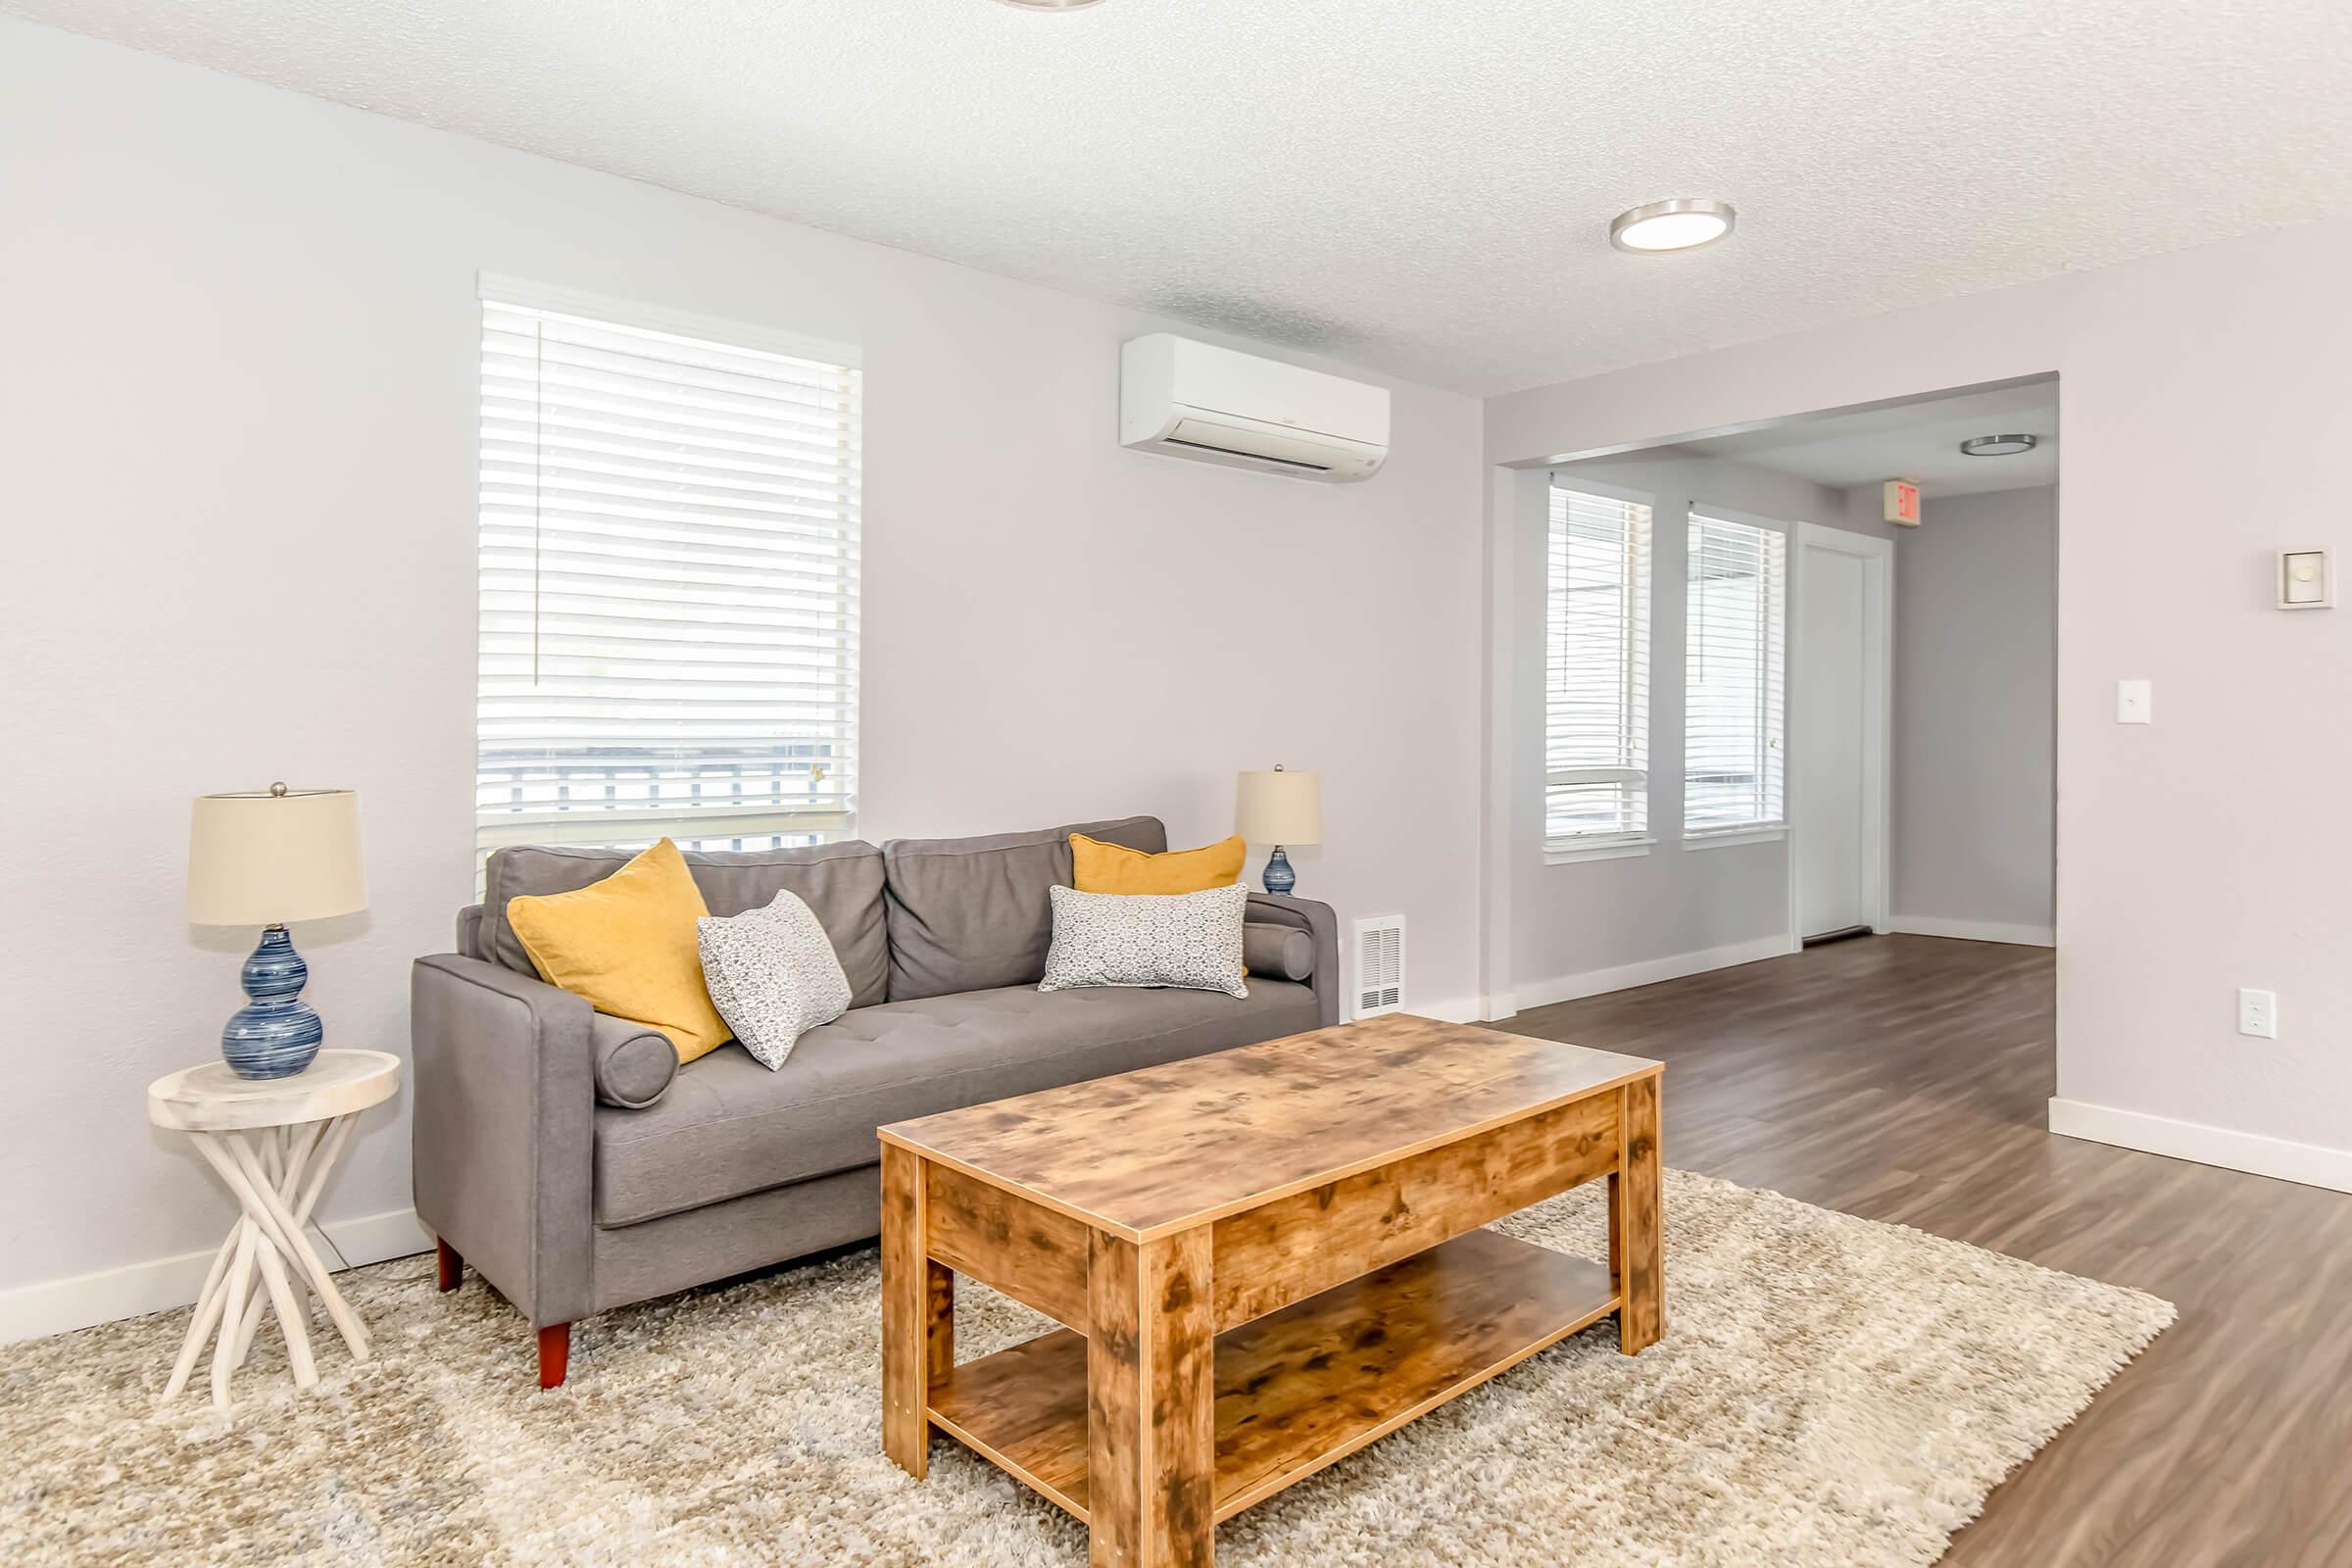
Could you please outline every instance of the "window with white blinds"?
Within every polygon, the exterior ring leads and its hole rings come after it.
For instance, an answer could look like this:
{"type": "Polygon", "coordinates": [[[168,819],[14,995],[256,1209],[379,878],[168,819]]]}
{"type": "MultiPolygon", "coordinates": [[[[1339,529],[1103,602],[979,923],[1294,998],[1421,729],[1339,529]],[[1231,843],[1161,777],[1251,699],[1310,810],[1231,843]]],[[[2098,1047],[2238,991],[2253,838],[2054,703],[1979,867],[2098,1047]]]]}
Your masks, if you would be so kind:
{"type": "Polygon", "coordinates": [[[484,277],[481,361],[477,851],[520,843],[642,846],[667,834],[687,848],[767,848],[821,842],[852,833],[857,810],[860,377],[854,351],[797,345],[772,334],[484,277]]]}
{"type": "Polygon", "coordinates": [[[1555,485],[1550,492],[1547,573],[1545,713],[1546,737],[1545,840],[1548,851],[1571,850],[1638,839],[1647,830],[1648,599],[1650,507],[1555,485]]]}
{"type": "Polygon", "coordinates": [[[1777,530],[1691,512],[1689,523],[1684,832],[1691,836],[1782,826],[1784,819],[1786,640],[1786,538],[1777,530]]]}

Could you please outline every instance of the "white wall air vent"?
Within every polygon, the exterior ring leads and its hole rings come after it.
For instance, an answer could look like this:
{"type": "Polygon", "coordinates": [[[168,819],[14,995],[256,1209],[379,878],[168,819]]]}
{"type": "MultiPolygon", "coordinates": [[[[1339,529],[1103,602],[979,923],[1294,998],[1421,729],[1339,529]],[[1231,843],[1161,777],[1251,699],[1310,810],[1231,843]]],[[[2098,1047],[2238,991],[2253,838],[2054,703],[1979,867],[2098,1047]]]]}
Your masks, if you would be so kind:
{"type": "Polygon", "coordinates": [[[1368,478],[1383,465],[1389,449],[1390,393],[1381,388],[1160,332],[1129,340],[1121,351],[1120,442],[1130,448],[1325,482],[1345,482],[1368,478]]]}
{"type": "Polygon", "coordinates": [[[1358,1018],[1401,1011],[1404,1007],[1404,962],[1405,919],[1400,913],[1356,919],[1352,928],[1353,976],[1353,1015],[1358,1018]]]}

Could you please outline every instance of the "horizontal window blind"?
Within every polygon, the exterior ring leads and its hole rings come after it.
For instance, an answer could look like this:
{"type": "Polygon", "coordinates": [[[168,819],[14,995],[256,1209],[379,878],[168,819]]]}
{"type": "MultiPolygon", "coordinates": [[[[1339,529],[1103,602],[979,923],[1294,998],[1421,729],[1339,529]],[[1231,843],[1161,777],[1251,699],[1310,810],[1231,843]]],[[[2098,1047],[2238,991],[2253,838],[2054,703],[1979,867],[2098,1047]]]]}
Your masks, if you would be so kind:
{"type": "Polygon", "coordinates": [[[671,835],[687,848],[762,848],[823,841],[853,832],[857,807],[860,375],[855,366],[486,298],[481,351],[477,850],[534,842],[634,846],[671,835]]]}
{"type": "Polygon", "coordinates": [[[1786,539],[1780,531],[1693,513],[1689,519],[1684,832],[1690,835],[1781,825],[1784,816],[1786,616],[1786,539]]]}
{"type": "Polygon", "coordinates": [[[1646,830],[1648,686],[1648,593],[1650,510],[1647,506],[1555,486],[1550,493],[1546,625],[1546,749],[1545,836],[1547,848],[1570,848],[1640,836],[1646,830]]]}

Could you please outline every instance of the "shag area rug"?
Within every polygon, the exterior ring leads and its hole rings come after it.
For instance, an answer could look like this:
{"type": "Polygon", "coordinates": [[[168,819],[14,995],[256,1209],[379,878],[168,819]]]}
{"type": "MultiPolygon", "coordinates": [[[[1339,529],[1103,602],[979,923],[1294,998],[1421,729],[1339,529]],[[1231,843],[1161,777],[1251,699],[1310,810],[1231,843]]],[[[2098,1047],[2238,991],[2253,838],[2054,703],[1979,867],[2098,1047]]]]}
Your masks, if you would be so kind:
{"type": "MultiPolygon", "coordinates": [[[[179,1311],[0,1348],[0,1563],[46,1564],[931,1564],[972,1568],[1074,1568],[1088,1557],[1083,1529],[984,1462],[942,1440],[925,1484],[900,1473],[879,1452],[878,1258],[868,1250],[595,1318],[576,1330],[570,1383],[537,1393],[526,1323],[471,1274],[462,1292],[436,1296],[428,1256],[345,1273],[343,1289],[375,1329],[376,1359],[356,1367],[337,1344],[320,1349],[320,1388],[296,1395],[272,1324],[236,1379],[236,1424],[220,1422],[197,1388],[160,1411],[155,1402],[186,1320],[179,1311]]],[[[1221,1565],[1720,1565],[1842,1568],[1933,1563],[2000,1479],[2043,1445],[2175,1316],[2169,1302],[1940,1239],[1682,1172],[1667,1173],[1668,1338],[1637,1359],[1619,1355],[1609,1319],[1231,1521],[1217,1535],[1221,1565]]],[[[1606,1255],[1601,1183],[1517,1214],[1499,1229],[1572,1253],[1606,1255]]],[[[957,1304],[961,1353],[986,1353],[1050,1327],[1030,1310],[966,1282],[957,1304]]]]}

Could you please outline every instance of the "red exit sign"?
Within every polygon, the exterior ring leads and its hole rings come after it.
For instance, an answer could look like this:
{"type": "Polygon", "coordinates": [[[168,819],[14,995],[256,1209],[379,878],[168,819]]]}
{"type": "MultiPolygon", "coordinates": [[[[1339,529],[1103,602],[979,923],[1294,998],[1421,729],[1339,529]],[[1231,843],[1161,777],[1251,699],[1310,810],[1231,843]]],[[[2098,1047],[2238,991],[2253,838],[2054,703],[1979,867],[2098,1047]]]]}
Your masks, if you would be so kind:
{"type": "Polygon", "coordinates": [[[1889,480],[1884,485],[1884,517],[1886,522],[1905,526],[1916,527],[1921,524],[1921,507],[1919,487],[1910,481],[1889,480]]]}

